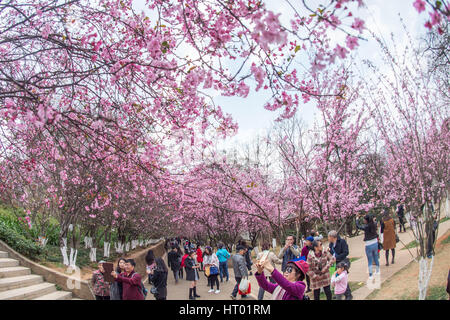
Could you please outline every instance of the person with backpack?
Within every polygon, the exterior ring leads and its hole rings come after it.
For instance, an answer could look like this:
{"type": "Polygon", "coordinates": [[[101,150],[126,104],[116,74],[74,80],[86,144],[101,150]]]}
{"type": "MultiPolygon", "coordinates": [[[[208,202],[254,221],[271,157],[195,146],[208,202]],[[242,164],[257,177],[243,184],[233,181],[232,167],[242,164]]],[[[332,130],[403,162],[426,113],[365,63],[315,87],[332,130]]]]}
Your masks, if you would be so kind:
{"type": "Polygon", "coordinates": [[[375,223],[372,217],[368,213],[364,218],[365,224],[360,224],[357,218],[356,223],[356,227],[359,229],[364,231],[364,237],[363,241],[365,242],[365,250],[368,262],[369,276],[369,280],[373,280],[373,261],[376,265],[376,270],[375,275],[379,275],[380,269],[378,255],[378,237],[377,228],[375,223]]]}
{"type": "Polygon", "coordinates": [[[168,257],[168,265],[171,269],[174,275],[175,281],[175,283],[178,283],[179,278],[180,274],[181,258],[176,247],[173,244],[170,252],[169,250],[168,257]]]}
{"type": "Polygon", "coordinates": [[[115,271],[112,271],[112,276],[116,279],[114,280],[123,283],[123,300],[145,300],[145,289],[142,283],[142,279],[139,273],[135,272],[135,268],[136,264],[133,259],[127,259],[124,266],[125,272],[119,274],[115,271]]]}
{"type": "Polygon", "coordinates": [[[300,255],[300,251],[297,245],[296,244],[296,239],[291,235],[286,238],[285,246],[281,249],[279,253],[278,258],[282,259],[282,272],[284,272],[286,268],[287,262],[290,261],[297,259],[300,255]]]}
{"type": "Polygon", "coordinates": [[[149,284],[151,283],[153,286],[151,291],[154,296],[156,300],[166,300],[167,296],[167,282],[168,270],[163,259],[161,258],[156,258],[155,263],[155,268],[147,268],[147,273],[149,277],[149,284]]]}
{"type": "Polygon", "coordinates": [[[189,290],[189,299],[191,300],[195,300],[195,299],[200,297],[201,296],[197,295],[196,288],[197,282],[199,279],[199,275],[198,270],[200,267],[200,265],[196,263],[195,258],[194,260],[195,253],[194,249],[190,251],[188,251],[188,255],[186,259],[183,261],[185,266],[186,274],[186,279],[187,281],[191,281],[191,284],[189,290]]]}
{"type": "MultiPolygon", "coordinates": [[[[350,261],[347,257],[349,253],[349,249],[346,240],[341,238],[335,230],[331,230],[328,234],[329,248],[331,254],[335,257],[336,261],[336,265],[342,262],[346,264],[347,266],[346,272],[348,273],[350,266],[350,261]]],[[[345,300],[352,300],[353,296],[352,296],[350,287],[348,285],[345,292],[345,300]]]]}
{"type": "MultiPolygon", "coordinates": [[[[246,248],[242,245],[238,245],[236,248],[236,254],[233,255],[232,259],[234,272],[235,276],[236,284],[231,294],[231,298],[234,300],[236,298],[241,280],[245,277],[248,277],[248,272],[246,264],[245,257],[246,248]]],[[[241,295],[244,299],[247,295],[241,295]]]]}
{"type": "Polygon", "coordinates": [[[222,243],[219,243],[218,248],[219,248],[216,254],[218,258],[219,262],[219,267],[220,281],[223,282],[223,279],[226,275],[226,280],[228,283],[229,279],[228,264],[228,260],[231,256],[231,255],[227,250],[222,243]]]}
{"type": "Polygon", "coordinates": [[[256,264],[257,271],[255,275],[259,285],[264,290],[272,294],[272,300],[304,300],[304,296],[306,284],[303,281],[308,270],[308,265],[304,260],[287,261],[285,270],[282,275],[277,269],[276,270],[269,259],[267,259],[261,264],[260,260],[256,264]],[[274,283],[268,282],[264,273],[265,268],[269,273],[271,278],[276,282],[274,283]]]}

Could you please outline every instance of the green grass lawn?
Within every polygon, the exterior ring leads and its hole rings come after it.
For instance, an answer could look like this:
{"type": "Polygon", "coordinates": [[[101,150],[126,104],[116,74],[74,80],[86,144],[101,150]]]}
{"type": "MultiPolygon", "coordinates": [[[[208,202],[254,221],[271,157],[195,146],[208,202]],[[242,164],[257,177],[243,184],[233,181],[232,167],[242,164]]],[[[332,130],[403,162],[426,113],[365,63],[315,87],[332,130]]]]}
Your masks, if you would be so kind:
{"type": "Polygon", "coordinates": [[[435,287],[430,287],[428,290],[426,300],[448,300],[448,293],[446,292],[446,288],[442,286],[433,286],[435,287]]]}
{"type": "Polygon", "coordinates": [[[450,220],[450,218],[448,217],[444,217],[446,218],[442,218],[439,222],[440,223],[446,222],[446,221],[450,220]]]}
{"type": "Polygon", "coordinates": [[[416,240],[412,240],[414,241],[409,242],[406,246],[401,249],[402,250],[410,249],[415,248],[418,246],[418,242],[416,240]]]}
{"type": "Polygon", "coordinates": [[[448,236],[443,240],[442,240],[441,244],[449,244],[450,242],[450,235],[448,236]]]}

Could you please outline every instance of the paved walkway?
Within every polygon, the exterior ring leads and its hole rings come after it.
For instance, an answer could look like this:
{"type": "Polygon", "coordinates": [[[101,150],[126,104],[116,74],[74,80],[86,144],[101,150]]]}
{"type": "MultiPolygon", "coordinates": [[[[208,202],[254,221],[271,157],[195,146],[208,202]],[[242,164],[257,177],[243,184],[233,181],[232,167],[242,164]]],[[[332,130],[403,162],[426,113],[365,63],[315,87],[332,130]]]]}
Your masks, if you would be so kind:
{"type": "MultiPolygon", "coordinates": [[[[406,245],[415,239],[414,238],[411,230],[407,229],[406,233],[399,233],[400,241],[396,248],[395,265],[385,266],[385,260],[384,251],[380,251],[380,277],[374,282],[368,283],[368,268],[363,239],[363,234],[352,238],[347,239],[350,251],[349,258],[359,258],[352,263],[349,275],[349,281],[356,282],[363,282],[367,284],[352,293],[355,300],[363,300],[374,290],[379,288],[380,284],[393,275],[414,259],[411,254],[416,255],[416,248],[410,249],[411,253],[408,250],[400,250],[406,245]]],[[[220,283],[220,294],[208,293],[207,279],[201,271],[200,278],[197,285],[197,292],[201,297],[197,300],[231,300],[230,296],[235,284],[233,269],[229,267],[230,280],[227,282],[220,283]]],[[[173,274],[169,269],[168,284],[168,300],[188,300],[189,294],[190,281],[182,279],[176,284],[173,274]]],[[[258,293],[259,287],[254,276],[249,276],[251,284],[252,292],[248,299],[255,299],[258,293]]],[[[450,220],[439,225],[438,237],[444,234],[450,227],[450,220]]],[[[266,292],[263,300],[271,300],[271,294],[266,292]]],[[[153,294],[149,293],[147,297],[148,300],[154,300],[153,294]]],[[[253,274],[257,270],[253,265],[253,274]]],[[[280,270],[280,265],[276,267],[280,270]]],[[[238,295],[238,300],[240,299],[240,295],[238,295]]],[[[150,289],[147,283],[147,288],[150,289]]]]}

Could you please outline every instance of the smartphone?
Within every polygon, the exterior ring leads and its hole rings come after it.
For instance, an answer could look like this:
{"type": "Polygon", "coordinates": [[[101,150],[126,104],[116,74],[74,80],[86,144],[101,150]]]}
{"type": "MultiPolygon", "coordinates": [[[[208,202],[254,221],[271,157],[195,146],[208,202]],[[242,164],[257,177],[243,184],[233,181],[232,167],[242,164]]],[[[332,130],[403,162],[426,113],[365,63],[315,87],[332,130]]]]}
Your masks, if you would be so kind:
{"type": "Polygon", "coordinates": [[[266,261],[269,254],[269,250],[264,250],[262,254],[261,259],[259,261],[260,264],[264,264],[265,260],[266,261]]]}

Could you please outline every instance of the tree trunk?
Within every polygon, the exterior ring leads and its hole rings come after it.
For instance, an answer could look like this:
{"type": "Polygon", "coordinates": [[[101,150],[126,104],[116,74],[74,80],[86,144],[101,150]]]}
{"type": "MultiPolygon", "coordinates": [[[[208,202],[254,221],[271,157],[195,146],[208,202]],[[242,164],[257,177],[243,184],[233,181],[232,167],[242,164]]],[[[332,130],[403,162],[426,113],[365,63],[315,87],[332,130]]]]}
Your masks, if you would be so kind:
{"type": "Polygon", "coordinates": [[[422,257],[420,258],[419,265],[419,278],[418,282],[419,294],[419,300],[425,300],[427,292],[429,281],[431,277],[432,269],[434,260],[434,256],[432,256],[431,261],[422,257]]]}

